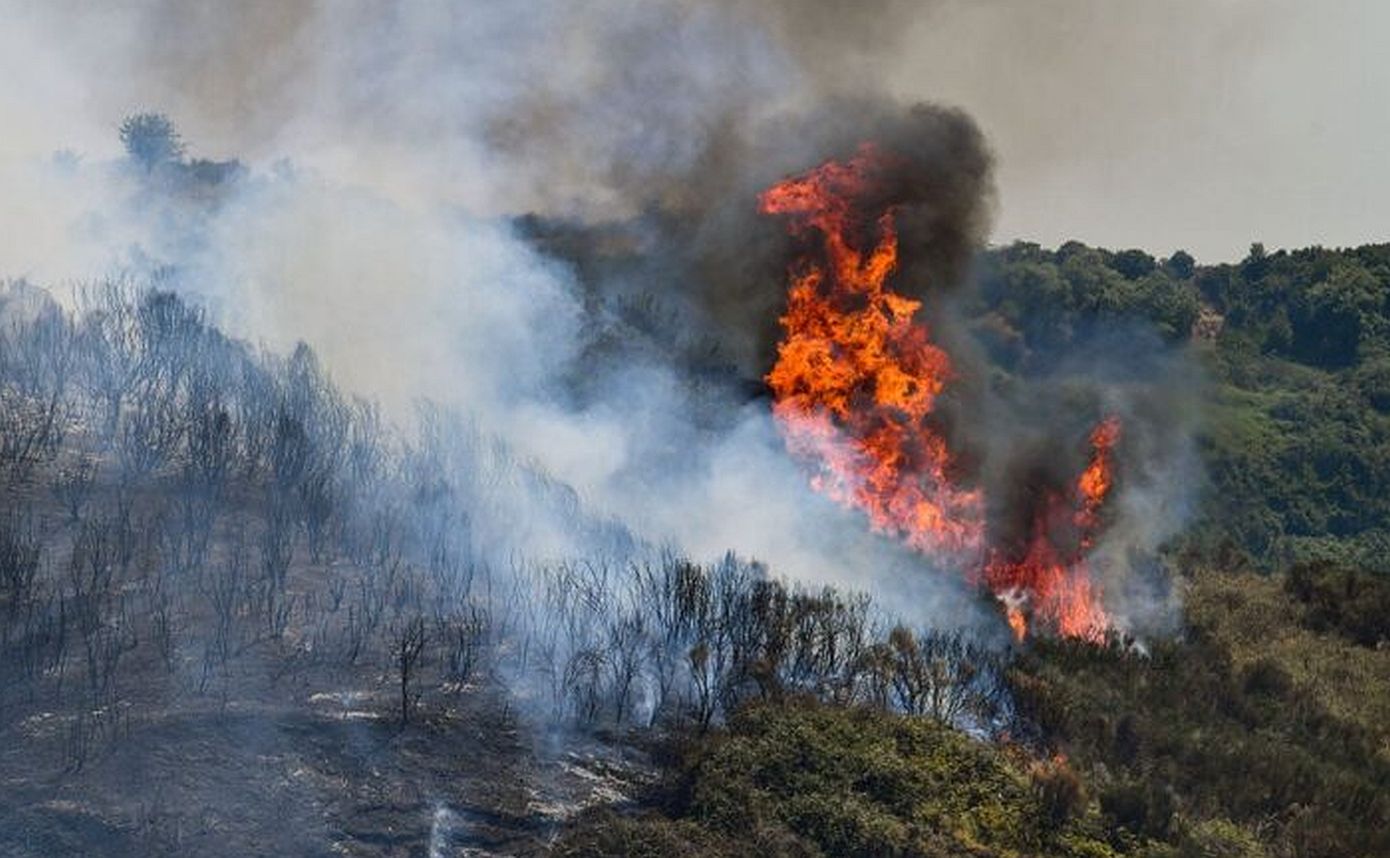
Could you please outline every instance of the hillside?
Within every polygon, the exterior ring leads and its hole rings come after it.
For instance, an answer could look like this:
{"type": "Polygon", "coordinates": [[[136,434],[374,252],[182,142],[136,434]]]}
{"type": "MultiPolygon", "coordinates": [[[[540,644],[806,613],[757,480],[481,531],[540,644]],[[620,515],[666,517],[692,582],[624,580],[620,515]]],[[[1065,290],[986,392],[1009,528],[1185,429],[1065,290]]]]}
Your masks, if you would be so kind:
{"type": "Polygon", "coordinates": [[[6,798],[0,844],[16,855],[102,850],[107,854],[393,854],[430,849],[536,851],[580,808],[620,802],[649,769],[642,743],[615,741],[629,733],[710,728],[751,699],[806,693],[847,704],[895,706],[944,719],[997,717],[1004,664],[1000,656],[956,634],[902,629],[861,595],[783,583],[758,564],[732,556],[705,566],[639,543],[619,525],[588,515],[569,491],[454,415],[424,406],[411,437],[386,426],[373,404],[341,394],[305,346],[283,359],[227,338],[174,293],[106,282],[83,292],[72,312],[27,283],[11,283],[3,294],[3,512],[0,516],[0,730],[6,738],[0,764],[6,798]],[[542,537],[577,553],[549,561],[517,552],[542,537]]]}
{"type": "Polygon", "coordinates": [[[74,313],[21,282],[5,291],[3,462],[7,501],[0,536],[4,618],[5,850],[19,855],[102,847],[111,855],[176,850],[235,855],[288,847],[301,854],[393,854],[432,849],[621,854],[1339,855],[1383,852],[1390,756],[1386,578],[1374,548],[1385,535],[1383,372],[1387,343],[1381,249],[1254,254],[1243,265],[1206,267],[1069,245],[1055,252],[1019,245],[985,254],[971,314],[1003,385],[1042,372],[1051,344],[1138,322],[1155,325],[1174,348],[1194,348],[1211,374],[1200,450],[1210,479],[1189,529],[1164,550],[1184,607],[1176,636],[1135,645],[1040,641],[1004,653],[928,629],[909,632],[864,597],[779,584],[764,568],[730,558],[708,569],[644,550],[612,523],[588,519],[560,487],[440,413],[426,412],[418,439],[398,438],[369,403],[340,395],[305,347],[288,358],[253,354],[172,294],[113,285],[88,290],[74,313]],[[498,521],[517,482],[580,544],[616,546],[612,561],[496,569],[498,521]],[[1336,321],[1339,338],[1314,337],[1336,321]]]}
{"type": "Polygon", "coordinates": [[[842,0],[349,1],[0,0],[0,272],[0,856],[419,858],[1390,858],[1390,252],[1387,3],[842,0]]]}
{"type": "Polygon", "coordinates": [[[1058,344],[1072,344],[1141,322],[1171,343],[1191,342],[1207,372],[1201,444],[1207,481],[1187,542],[1202,553],[1231,552],[1270,572],[1307,559],[1344,562],[1385,572],[1390,533],[1390,273],[1390,245],[1268,252],[1258,243],[1241,263],[1199,267],[1182,251],[1160,261],[1138,249],[1114,253],[1073,242],[1053,251],[1022,243],[986,253],[979,264],[983,288],[970,310],[995,362],[1006,374],[1023,376],[1047,369],[1045,358],[1058,344]]]}

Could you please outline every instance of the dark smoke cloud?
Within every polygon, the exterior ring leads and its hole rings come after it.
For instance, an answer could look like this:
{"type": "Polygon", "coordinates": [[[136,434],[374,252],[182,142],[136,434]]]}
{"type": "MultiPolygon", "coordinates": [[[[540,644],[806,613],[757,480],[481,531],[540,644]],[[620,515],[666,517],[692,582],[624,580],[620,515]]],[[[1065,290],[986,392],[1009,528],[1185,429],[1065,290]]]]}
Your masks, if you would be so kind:
{"type": "Polygon", "coordinates": [[[759,136],[759,149],[742,151],[735,173],[706,172],[707,158],[641,187],[689,187],[690,195],[631,198],[639,217],[594,225],[581,220],[538,219],[530,224],[542,247],[574,261],[589,286],[603,295],[633,286],[655,291],[672,303],[687,330],[692,317],[704,324],[702,343],[715,345],[724,358],[748,380],[758,379],[770,366],[778,334],[777,319],[785,305],[785,275],[790,248],[784,225],[757,213],[756,194],[783,176],[831,158],[850,157],[860,144],[870,140],[895,156],[898,167],[883,183],[907,241],[901,288],[917,296],[956,290],[964,281],[972,256],[982,243],[992,199],[991,157],[982,134],[968,115],[958,110],[929,105],[903,107],[870,98],[819,105],[807,114],[770,121],[759,136]]]}
{"type": "Polygon", "coordinates": [[[912,162],[902,177],[907,212],[923,251],[914,255],[914,282],[948,285],[961,282],[971,254],[987,233],[992,188],[988,147],[975,123],[960,110],[925,105],[905,106],[883,96],[875,73],[909,21],[926,14],[931,4],[876,0],[870,3],[808,2],[725,2],[657,4],[597,33],[599,62],[581,88],[539,88],[496,117],[490,126],[494,145],[536,165],[561,194],[575,186],[563,177],[579,174],[597,185],[582,203],[558,198],[543,206],[537,231],[602,283],[604,266],[631,264],[622,251],[631,249],[649,263],[648,280],[665,279],[673,312],[694,316],[706,325],[705,335],[747,378],[757,379],[770,363],[787,249],[782,227],[756,214],[755,196],[773,181],[831,157],[847,157],[864,140],[878,140],[912,162]],[[627,234],[626,246],[605,260],[605,243],[585,238],[590,229],[627,234]]]}

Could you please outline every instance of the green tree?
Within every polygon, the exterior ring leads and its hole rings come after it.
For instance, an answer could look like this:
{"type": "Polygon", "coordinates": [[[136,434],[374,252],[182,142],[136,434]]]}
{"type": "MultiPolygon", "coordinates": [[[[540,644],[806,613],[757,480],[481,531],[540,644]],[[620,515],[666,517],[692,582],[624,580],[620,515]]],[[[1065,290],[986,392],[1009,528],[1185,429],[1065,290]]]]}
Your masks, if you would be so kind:
{"type": "Polygon", "coordinates": [[[185,146],[172,121],[163,113],[140,113],[126,117],[119,129],[120,138],[129,157],[148,171],[164,164],[180,162],[185,152],[185,146]]]}
{"type": "Polygon", "coordinates": [[[1312,364],[1333,367],[1347,366],[1357,361],[1363,337],[1374,332],[1379,325],[1379,282],[1361,265],[1352,260],[1334,266],[1326,280],[1307,289],[1295,303],[1293,317],[1295,350],[1299,357],[1312,364]]]}
{"type": "Polygon", "coordinates": [[[1195,259],[1183,249],[1174,252],[1165,263],[1165,267],[1171,275],[1179,279],[1186,280],[1191,278],[1195,271],[1195,259]]]}
{"type": "Polygon", "coordinates": [[[1141,249],[1128,249],[1116,253],[1111,261],[1111,267],[1128,279],[1135,280],[1145,276],[1154,271],[1157,266],[1153,257],[1141,249]]]}

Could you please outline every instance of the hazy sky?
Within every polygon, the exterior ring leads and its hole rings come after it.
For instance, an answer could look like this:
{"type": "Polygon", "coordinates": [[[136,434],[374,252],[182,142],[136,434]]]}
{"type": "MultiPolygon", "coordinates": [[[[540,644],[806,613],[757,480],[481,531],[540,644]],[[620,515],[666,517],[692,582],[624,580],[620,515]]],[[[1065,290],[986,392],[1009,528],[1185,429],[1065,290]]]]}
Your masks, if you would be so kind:
{"type": "Polygon", "coordinates": [[[1113,0],[956,0],[918,19],[892,83],[899,92],[940,98],[966,106],[985,128],[999,155],[999,210],[995,240],[1025,237],[1050,244],[1073,237],[1108,246],[1142,246],[1161,254],[1182,246],[1206,262],[1239,257],[1253,240],[1272,246],[1341,245],[1390,240],[1390,3],[1367,0],[1167,0],[1144,2],[1113,0]]]}
{"type": "MultiPolygon", "coordinates": [[[[998,154],[998,213],[994,241],[1023,237],[1052,244],[1072,237],[1107,246],[1141,246],[1163,255],[1182,246],[1204,261],[1238,258],[1254,240],[1270,246],[1339,245],[1385,240],[1390,233],[1390,99],[1390,3],[1365,0],[880,0],[902,24],[873,72],[897,96],[945,101],[967,108],[981,123],[998,154]]],[[[284,132],[306,124],[301,113],[325,103],[344,113],[396,80],[356,77],[363,55],[409,77],[428,65],[432,82],[447,81],[446,97],[476,101],[497,97],[471,82],[515,63],[514,30],[528,29],[523,43],[532,48],[551,40],[541,13],[518,16],[513,4],[472,3],[478,41],[460,53],[436,38],[430,15],[387,45],[341,38],[371,4],[252,0],[226,5],[206,0],[0,0],[0,72],[13,86],[0,87],[1,158],[68,147],[93,157],[115,152],[113,128],[125,112],[148,106],[172,113],[201,155],[304,156],[304,137],[284,132]],[[285,97],[286,83],[311,79],[321,87],[310,99],[285,97]]],[[[402,169],[364,138],[341,137],[333,123],[322,124],[317,155],[357,171],[402,169]]],[[[830,30],[808,41],[823,58],[836,49],[834,3],[800,25],[830,30]]],[[[446,179],[466,187],[477,158],[470,154],[443,163],[462,172],[446,179]]],[[[599,10],[641,8],[624,0],[604,0],[599,10]]],[[[571,11],[575,6],[537,1],[538,7],[571,11]]],[[[515,76],[534,74],[537,66],[516,65],[515,76]]],[[[431,102],[425,110],[450,111],[447,103],[431,102]]],[[[436,163],[426,181],[440,181],[436,163]]]]}

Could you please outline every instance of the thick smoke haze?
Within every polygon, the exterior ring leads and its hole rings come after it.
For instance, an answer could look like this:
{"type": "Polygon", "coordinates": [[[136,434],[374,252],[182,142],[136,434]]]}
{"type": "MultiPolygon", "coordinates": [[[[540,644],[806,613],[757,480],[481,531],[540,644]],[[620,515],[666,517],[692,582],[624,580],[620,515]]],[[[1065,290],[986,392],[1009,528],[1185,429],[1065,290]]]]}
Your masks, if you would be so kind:
{"type": "MultiPolygon", "coordinates": [[[[19,85],[0,93],[0,113],[15,132],[0,143],[0,272],[57,289],[113,274],[161,280],[198,299],[229,332],[281,351],[304,339],[340,383],[382,400],[395,420],[406,424],[421,397],[459,409],[524,460],[573,488],[587,510],[622,522],[642,539],[708,559],[731,549],[800,580],[889,589],[906,612],[941,621],[970,622],[970,598],[953,579],[924,573],[932,563],[866,532],[860,519],[810,492],[803,472],[786,457],[757,385],[776,343],[788,248],[781,226],[756,215],[755,196],[772,181],[875,139],[921,164],[901,228],[910,242],[904,278],[949,319],[951,295],[967,285],[970,256],[990,235],[996,159],[979,125],[958,108],[910,105],[962,92],[947,75],[903,83],[921,63],[917,32],[980,15],[950,3],[786,3],[601,0],[512,3],[68,2],[5,5],[0,70],[19,85]],[[126,113],[163,110],[180,126],[193,158],[242,160],[241,172],[206,193],[186,194],[124,162],[114,130],[126,113]]],[[[1120,508],[1109,564],[1128,582],[1132,553],[1153,550],[1186,508],[1171,476],[1189,465],[1188,420],[1169,420],[1148,446],[1120,508]]],[[[979,396],[979,408],[958,418],[990,461],[1008,461],[1027,441],[985,428],[1017,415],[1020,399],[979,396]]],[[[1122,413],[1170,395],[1179,372],[1145,366],[1122,383],[1098,380],[1086,388],[1122,413]]],[[[992,118],[1001,102],[984,95],[950,100],[992,118]]],[[[538,538],[538,554],[582,547],[538,538]]],[[[1050,418],[1031,421],[1045,435],[1050,418]]]]}

